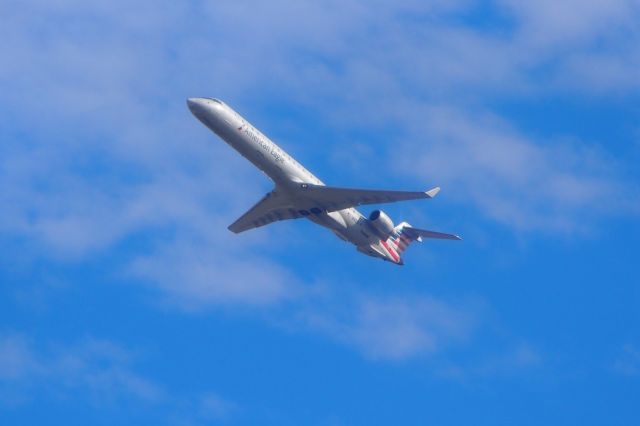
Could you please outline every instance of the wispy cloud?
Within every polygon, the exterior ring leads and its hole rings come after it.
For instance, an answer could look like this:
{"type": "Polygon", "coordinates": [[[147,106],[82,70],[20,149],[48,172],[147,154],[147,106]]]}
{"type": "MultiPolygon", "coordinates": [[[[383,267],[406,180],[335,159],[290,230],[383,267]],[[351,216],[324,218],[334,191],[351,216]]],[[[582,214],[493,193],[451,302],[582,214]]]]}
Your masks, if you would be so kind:
{"type": "Polygon", "coordinates": [[[434,374],[445,379],[468,383],[480,380],[492,380],[497,378],[514,377],[520,376],[533,370],[543,368],[545,360],[540,351],[529,343],[521,341],[497,345],[493,348],[491,352],[482,356],[477,356],[463,360],[440,359],[434,368],[434,374]]]}
{"type": "Polygon", "coordinates": [[[237,409],[237,405],[223,398],[219,395],[213,392],[209,392],[202,395],[198,402],[197,413],[201,418],[211,421],[212,420],[217,420],[227,418],[237,409]]]}
{"type": "Polygon", "coordinates": [[[616,0],[604,2],[597,0],[571,0],[560,2],[549,0],[544,0],[533,3],[520,2],[516,0],[498,0],[498,4],[506,8],[517,24],[517,33],[524,43],[543,45],[548,48],[563,49],[587,44],[599,39],[613,38],[622,34],[631,34],[639,28],[633,18],[640,12],[640,7],[635,0],[616,0]]]}
{"type": "Polygon", "coordinates": [[[443,351],[448,345],[465,340],[478,324],[479,318],[473,307],[464,304],[459,306],[430,297],[417,297],[413,298],[399,297],[383,298],[364,295],[356,297],[342,309],[336,309],[336,304],[332,303],[322,309],[310,308],[302,313],[302,320],[311,329],[325,334],[336,341],[344,343],[357,349],[370,359],[399,361],[432,354],[443,351]]]}
{"type": "Polygon", "coordinates": [[[203,244],[193,240],[186,240],[167,242],[167,247],[153,253],[135,259],[130,266],[130,273],[148,282],[162,291],[173,304],[188,310],[197,310],[219,305],[245,305],[267,306],[290,300],[302,291],[295,277],[285,268],[247,251],[230,250],[225,238],[218,241],[210,240],[203,244]]]}
{"type": "MultiPolygon", "coordinates": [[[[113,249],[131,237],[146,236],[150,248],[130,253],[124,269],[159,289],[180,306],[195,309],[212,306],[274,306],[299,297],[298,277],[269,256],[268,229],[237,240],[226,233],[225,227],[268,188],[240,158],[210,136],[190,116],[184,105],[185,96],[209,94],[224,97],[257,114],[260,105],[282,102],[304,107],[338,134],[347,127],[394,127],[383,149],[390,152],[402,146],[414,162],[406,179],[443,182],[463,205],[474,206],[488,218],[517,231],[588,228],[584,214],[605,218],[611,210],[600,206],[603,196],[621,212],[637,212],[637,206],[618,202],[623,184],[615,169],[604,144],[587,145],[551,135],[552,145],[526,134],[478,99],[524,99],[561,91],[607,97],[598,86],[637,96],[635,74],[638,55],[638,11],[634,2],[568,2],[566,7],[549,1],[529,5],[508,1],[491,3],[496,19],[507,19],[505,26],[468,28],[459,22],[477,13],[477,1],[394,2],[388,1],[254,2],[209,2],[201,3],[60,1],[3,2],[0,45],[8,58],[0,68],[2,126],[0,152],[0,231],[27,240],[52,259],[72,261],[113,249]],[[532,31],[542,25],[547,31],[532,31]]],[[[309,317],[311,329],[354,347],[373,358],[400,359],[432,352],[470,333],[474,323],[466,309],[423,295],[413,300],[383,300],[367,295],[351,299],[348,315],[333,307],[309,317]]],[[[27,350],[23,343],[7,341],[6,362],[27,350]]],[[[328,141],[324,152],[334,156],[345,147],[328,141]]],[[[14,371],[34,371],[30,361],[14,371]]],[[[115,375],[104,382],[127,380],[115,375]]]]}
{"type": "MultiPolygon", "coordinates": [[[[491,219],[518,231],[564,231],[589,230],[597,218],[638,212],[640,195],[626,183],[616,161],[607,152],[607,141],[585,141],[568,134],[529,137],[514,124],[487,108],[477,99],[520,100],[573,93],[607,97],[608,91],[635,93],[635,63],[640,54],[636,21],[628,18],[640,14],[633,2],[620,1],[610,4],[587,2],[584,9],[571,2],[558,6],[553,1],[526,7],[514,2],[496,2],[489,10],[508,23],[504,31],[460,26],[445,18],[449,16],[467,16],[476,13],[476,3],[462,3],[451,9],[422,10],[419,19],[405,21],[402,8],[390,8],[387,14],[369,14],[351,2],[337,17],[332,10],[299,10],[300,14],[314,13],[314,22],[332,21],[332,31],[306,32],[295,23],[274,27],[266,44],[245,34],[241,42],[229,28],[241,14],[237,8],[213,7],[209,10],[221,34],[233,34],[225,49],[233,51],[242,43],[242,55],[221,55],[244,70],[256,63],[270,62],[259,81],[251,80],[252,93],[272,93],[274,85],[279,89],[278,96],[308,105],[337,126],[393,127],[399,130],[389,137],[392,156],[401,142],[404,152],[419,153],[421,162],[401,165],[404,171],[453,187],[464,204],[472,204],[491,219]],[[549,31],[538,31],[540,22],[544,22],[549,31]],[[285,66],[297,58],[295,70],[285,66]],[[346,15],[350,25],[341,25],[346,15]]],[[[242,22],[260,32],[269,21],[242,15],[242,22]]]]}
{"type": "Polygon", "coordinates": [[[627,344],[622,347],[622,349],[613,364],[613,370],[617,373],[626,376],[632,377],[640,375],[640,350],[635,346],[631,344],[627,344]]]}
{"type": "MultiPolygon", "coordinates": [[[[2,37],[14,58],[0,74],[4,100],[12,105],[19,132],[28,125],[31,141],[12,144],[3,157],[2,201],[8,207],[1,215],[2,228],[41,239],[55,249],[76,254],[109,246],[148,225],[173,226],[213,212],[204,208],[204,197],[214,194],[240,206],[251,201],[223,182],[242,181],[242,173],[222,160],[233,158],[223,145],[205,148],[196,124],[186,127],[185,93],[225,81],[223,92],[238,97],[271,95],[277,89],[280,98],[303,103],[318,111],[318,120],[340,117],[342,123],[389,123],[400,129],[414,129],[404,140],[429,140],[429,144],[410,143],[423,159],[416,174],[455,185],[456,191],[490,217],[521,230],[574,225],[577,210],[594,205],[595,194],[602,194],[619,182],[616,176],[598,169],[608,165],[597,150],[562,142],[557,150],[540,147],[540,143],[521,134],[514,125],[468,101],[470,92],[490,96],[520,97],[529,90],[553,90],[536,70],[560,53],[527,49],[534,43],[529,28],[546,21],[550,46],[566,45],[573,50],[572,65],[590,73],[579,53],[592,54],[591,44],[603,37],[616,37],[618,27],[635,38],[635,4],[621,0],[605,5],[598,1],[565,10],[549,1],[535,7],[506,1],[497,3],[494,14],[504,13],[514,21],[514,37],[479,28],[467,29],[445,18],[475,14],[475,2],[412,2],[401,5],[378,1],[376,9],[354,0],[333,8],[331,2],[293,6],[279,2],[265,7],[259,3],[207,3],[202,12],[211,25],[174,37],[173,28],[183,27],[198,7],[142,2],[135,5],[69,2],[13,4],[2,37]],[[283,8],[301,19],[281,19],[283,8]],[[217,182],[206,189],[194,182],[217,182]],[[543,197],[552,203],[541,210],[543,197]],[[253,31],[237,31],[239,23],[253,31]],[[158,86],[171,89],[159,94],[158,86]]],[[[600,58],[615,56],[612,68],[631,55],[606,45],[593,53],[600,58]]],[[[588,91],[592,80],[575,90],[588,91]]],[[[227,214],[219,222],[234,219],[227,214]]]]}
{"type": "Polygon", "coordinates": [[[237,404],[224,398],[215,392],[207,391],[200,394],[179,394],[164,385],[137,372],[136,367],[140,360],[139,354],[113,341],[101,339],[88,338],[74,344],[66,344],[59,342],[41,342],[37,344],[29,336],[15,333],[0,336],[0,404],[13,406],[41,401],[72,399],[75,403],[90,404],[94,409],[103,410],[120,409],[128,404],[138,407],[160,407],[170,420],[169,424],[198,424],[226,419],[239,409],[237,404]]]}
{"type": "Polygon", "coordinates": [[[34,360],[31,352],[24,338],[18,335],[9,335],[0,340],[0,378],[7,381],[18,380],[23,378],[38,370],[38,363],[34,360]]]}
{"type": "Polygon", "coordinates": [[[2,388],[2,398],[11,403],[27,399],[34,390],[49,392],[54,397],[68,393],[79,393],[87,397],[89,402],[93,404],[111,403],[123,399],[133,398],[142,402],[155,403],[164,397],[164,392],[160,386],[134,372],[131,368],[131,354],[110,341],[89,339],[75,346],[55,346],[44,349],[36,348],[26,336],[16,334],[4,336],[0,339],[0,377],[2,388]]]}
{"type": "Polygon", "coordinates": [[[420,176],[431,182],[440,182],[453,191],[453,198],[470,200],[483,212],[491,218],[517,230],[565,231],[588,230],[594,217],[617,212],[634,211],[634,201],[628,199],[627,187],[615,180],[615,165],[600,149],[561,139],[543,144],[520,133],[503,120],[491,114],[477,115],[454,109],[437,108],[415,109],[413,124],[407,124],[409,141],[421,136],[431,142],[418,145],[406,141],[402,151],[413,152],[412,156],[403,158],[400,169],[406,173],[420,176]]]}

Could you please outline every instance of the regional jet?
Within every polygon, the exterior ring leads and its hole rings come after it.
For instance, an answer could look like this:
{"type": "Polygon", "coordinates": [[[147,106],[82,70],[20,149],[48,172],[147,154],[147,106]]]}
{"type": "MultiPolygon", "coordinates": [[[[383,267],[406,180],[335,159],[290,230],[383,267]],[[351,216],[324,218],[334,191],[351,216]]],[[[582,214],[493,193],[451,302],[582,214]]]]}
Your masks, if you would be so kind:
{"type": "Polygon", "coordinates": [[[366,218],[355,207],[362,205],[389,203],[408,200],[433,198],[441,188],[436,187],[423,192],[357,189],[327,186],[292,157],[221,100],[210,98],[189,98],[186,103],[193,115],[223,140],[267,175],[274,182],[274,189],[227,228],[232,232],[239,233],[282,220],[305,218],[331,230],[341,239],[352,244],[362,253],[403,266],[402,254],[413,241],[421,242],[424,238],[460,240],[460,236],[415,228],[405,221],[395,225],[388,215],[381,210],[375,210],[366,218]]]}

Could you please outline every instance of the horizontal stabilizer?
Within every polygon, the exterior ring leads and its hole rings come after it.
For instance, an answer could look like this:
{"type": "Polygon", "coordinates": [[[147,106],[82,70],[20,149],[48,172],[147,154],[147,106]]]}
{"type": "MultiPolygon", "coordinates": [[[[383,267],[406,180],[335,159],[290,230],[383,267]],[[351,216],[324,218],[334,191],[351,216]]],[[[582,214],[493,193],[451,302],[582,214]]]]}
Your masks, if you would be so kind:
{"type": "Polygon", "coordinates": [[[421,237],[424,238],[438,239],[459,240],[463,239],[457,235],[437,232],[410,227],[406,227],[401,231],[410,237],[417,240],[421,237]]]}

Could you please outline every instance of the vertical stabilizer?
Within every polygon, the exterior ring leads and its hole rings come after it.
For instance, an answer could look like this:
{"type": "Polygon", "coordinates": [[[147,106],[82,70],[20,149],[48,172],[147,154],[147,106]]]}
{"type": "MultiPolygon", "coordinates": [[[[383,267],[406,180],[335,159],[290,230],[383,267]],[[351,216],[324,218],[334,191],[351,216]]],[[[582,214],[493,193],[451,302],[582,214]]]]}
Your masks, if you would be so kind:
{"type": "Polygon", "coordinates": [[[406,232],[406,229],[411,228],[410,224],[406,222],[402,222],[394,228],[394,232],[388,239],[388,243],[393,245],[400,256],[408,247],[412,242],[416,241],[421,242],[422,240],[419,236],[416,238],[406,232]]]}

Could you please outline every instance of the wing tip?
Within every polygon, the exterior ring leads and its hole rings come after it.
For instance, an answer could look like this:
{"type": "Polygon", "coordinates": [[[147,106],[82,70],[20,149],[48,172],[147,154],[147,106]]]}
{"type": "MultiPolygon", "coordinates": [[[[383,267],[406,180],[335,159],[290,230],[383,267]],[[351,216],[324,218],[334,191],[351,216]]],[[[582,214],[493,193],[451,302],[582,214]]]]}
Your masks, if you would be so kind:
{"type": "Polygon", "coordinates": [[[435,187],[425,192],[428,198],[433,198],[440,192],[441,188],[439,187],[435,187]]]}
{"type": "Polygon", "coordinates": [[[227,227],[227,229],[235,234],[239,234],[240,233],[244,231],[235,225],[237,224],[235,223],[233,223],[227,227]]]}

